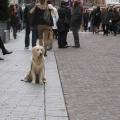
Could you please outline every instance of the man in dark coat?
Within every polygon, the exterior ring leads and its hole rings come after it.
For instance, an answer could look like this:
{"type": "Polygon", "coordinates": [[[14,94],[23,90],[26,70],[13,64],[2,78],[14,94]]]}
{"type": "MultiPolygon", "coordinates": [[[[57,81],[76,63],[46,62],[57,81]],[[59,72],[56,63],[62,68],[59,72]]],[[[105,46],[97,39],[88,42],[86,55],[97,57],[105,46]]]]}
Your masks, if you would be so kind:
{"type": "Polygon", "coordinates": [[[114,36],[116,36],[117,32],[117,24],[119,20],[119,16],[120,18],[118,11],[117,13],[117,9],[115,8],[113,8],[113,16],[112,20],[113,28],[114,36]]]}
{"type": "Polygon", "coordinates": [[[57,23],[58,31],[58,47],[61,48],[67,48],[68,47],[67,38],[67,33],[69,32],[70,22],[71,16],[71,12],[69,8],[67,6],[67,2],[63,1],[61,1],[61,5],[59,9],[58,8],[58,12],[59,18],[57,23]]]}
{"type": "Polygon", "coordinates": [[[93,21],[93,32],[97,32],[95,33],[99,32],[99,29],[101,21],[101,11],[99,6],[98,6],[95,11],[93,19],[94,23],[93,21]]]}
{"type": "Polygon", "coordinates": [[[75,46],[73,47],[79,48],[80,46],[79,35],[78,31],[79,32],[80,27],[82,19],[82,13],[81,9],[80,4],[78,1],[74,1],[73,6],[71,19],[71,23],[70,26],[73,33],[74,40],[75,46]]]}
{"type": "Polygon", "coordinates": [[[87,10],[85,10],[85,12],[83,14],[83,18],[84,30],[87,31],[88,27],[89,18],[89,14],[87,10]]]}
{"type": "Polygon", "coordinates": [[[25,30],[26,30],[25,33],[25,48],[28,49],[30,44],[30,32],[32,27],[32,46],[33,48],[36,44],[37,36],[37,30],[36,26],[32,26],[32,23],[34,12],[31,13],[31,8],[32,10],[35,5],[34,1],[33,3],[29,4],[27,4],[24,10],[24,16],[25,30]]]}
{"type": "Polygon", "coordinates": [[[108,10],[107,8],[103,9],[102,8],[101,17],[102,27],[103,31],[103,35],[108,35],[109,23],[108,10]]]}

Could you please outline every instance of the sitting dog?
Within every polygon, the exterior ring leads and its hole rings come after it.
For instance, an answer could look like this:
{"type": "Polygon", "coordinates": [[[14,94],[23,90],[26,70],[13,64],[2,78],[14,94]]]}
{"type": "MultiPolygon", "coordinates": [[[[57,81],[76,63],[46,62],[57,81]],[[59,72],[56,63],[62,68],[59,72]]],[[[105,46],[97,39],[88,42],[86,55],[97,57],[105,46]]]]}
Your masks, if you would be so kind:
{"type": "Polygon", "coordinates": [[[31,68],[28,74],[26,75],[25,80],[27,82],[38,83],[42,84],[46,82],[45,76],[45,72],[44,57],[44,47],[40,46],[41,45],[36,45],[36,46],[32,48],[32,57],[31,68]]]}

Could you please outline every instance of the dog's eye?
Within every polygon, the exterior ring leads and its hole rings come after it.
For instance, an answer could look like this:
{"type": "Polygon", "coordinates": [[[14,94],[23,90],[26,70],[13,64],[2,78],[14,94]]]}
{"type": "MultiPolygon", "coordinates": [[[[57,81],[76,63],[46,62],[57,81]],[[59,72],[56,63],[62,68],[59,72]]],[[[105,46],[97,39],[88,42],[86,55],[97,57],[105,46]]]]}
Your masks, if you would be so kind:
{"type": "Polygon", "coordinates": [[[36,50],[39,51],[39,49],[36,50]]]}

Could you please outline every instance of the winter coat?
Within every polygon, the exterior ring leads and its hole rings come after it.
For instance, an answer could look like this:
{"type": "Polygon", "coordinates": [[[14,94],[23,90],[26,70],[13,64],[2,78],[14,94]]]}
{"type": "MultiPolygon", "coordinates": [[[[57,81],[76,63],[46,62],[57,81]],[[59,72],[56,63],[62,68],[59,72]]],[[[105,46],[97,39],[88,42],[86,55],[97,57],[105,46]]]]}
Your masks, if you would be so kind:
{"type": "Polygon", "coordinates": [[[119,14],[116,10],[116,12],[113,12],[113,14],[112,23],[115,24],[119,21],[119,14]]]}
{"type": "Polygon", "coordinates": [[[77,6],[74,8],[73,7],[71,18],[71,23],[70,24],[71,30],[74,29],[79,29],[82,21],[82,12],[79,5],[77,6]]]}
{"type": "Polygon", "coordinates": [[[34,4],[28,4],[27,6],[26,4],[26,8],[25,6],[23,17],[24,15],[24,22],[27,26],[31,26],[33,18],[33,13],[30,13],[31,10],[34,6],[34,4]]]}
{"type": "Polygon", "coordinates": [[[45,11],[48,9],[50,11],[48,7],[49,6],[43,5],[38,4],[38,5],[35,6],[33,18],[32,22],[32,26],[42,25],[46,25],[51,26],[53,23],[52,16],[50,16],[51,24],[47,23],[47,21],[45,21],[44,16],[45,11]]]}
{"type": "Polygon", "coordinates": [[[14,5],[13,4],[10,8],[10,14],[9,12],[10,16],[10,25],[13,26],[17,26],[17,17],[14,5]]]}
{"type": "Polygon", "coordinates": [[[101,14],[101,20],[102,24],[108,24],[108,20],[109,22],[108,18],[108,14],[109,13],[105,12],[101,14]]]}
{"type": "Polygon", "coordinates": [[[61,32],[68,32],[69,30],[70,25],[71,13],[70,9],[65,6],[61,6],[58,10],[58,12],[59,18],[57,23],[58,31],[61,32]]]}
{"type": "Polygon", "coordinates": [[[83,16],[83,21],[84,23],[88,23],[89,19],[89,13],[84,13],[83,16]]]}
{"type": "Polygon", "coordinates": [[[96,10],[94,14],[94,16],[93,20],[94,18],[93,22],[94,20],[94,25],[96,25],[100,24],[101,20],[101,11],[100,10],[96,10]]]}

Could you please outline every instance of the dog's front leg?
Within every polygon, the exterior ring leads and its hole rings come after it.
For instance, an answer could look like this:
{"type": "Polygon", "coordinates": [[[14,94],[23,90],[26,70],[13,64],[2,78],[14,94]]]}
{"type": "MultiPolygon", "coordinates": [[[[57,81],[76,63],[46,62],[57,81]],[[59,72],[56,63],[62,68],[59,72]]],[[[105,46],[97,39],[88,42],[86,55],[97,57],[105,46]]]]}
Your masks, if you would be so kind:
{"type": "Polygon", "coordinates": [[[42,76],[42,71],[39,75],[39,82],[42,86],[43,85],[42,76]]]}
{"type": "Polygon", "coordinates": [[[45,69],[43,69],[40,76],[40,81],[39,79],[40,83],[44,84],[42,83],[46,83],[45,73],[45,69]]]}
{"type": "Polygon", "coordinates": [[[34,83],[35,85],[36,81],[36,76],[34,71],[31,72],[32,76],[32,83],[34,83]]]}

